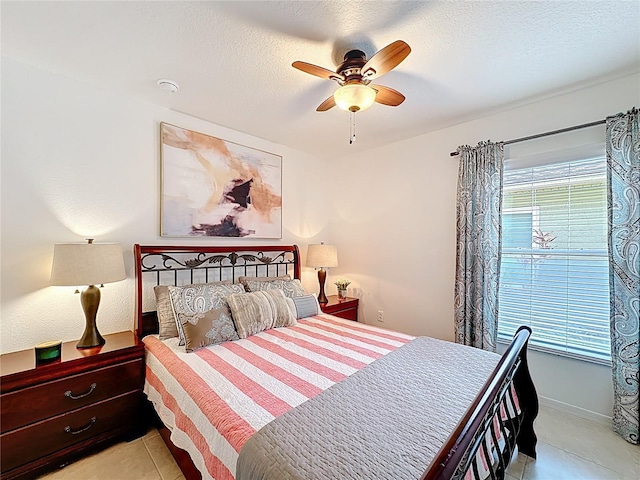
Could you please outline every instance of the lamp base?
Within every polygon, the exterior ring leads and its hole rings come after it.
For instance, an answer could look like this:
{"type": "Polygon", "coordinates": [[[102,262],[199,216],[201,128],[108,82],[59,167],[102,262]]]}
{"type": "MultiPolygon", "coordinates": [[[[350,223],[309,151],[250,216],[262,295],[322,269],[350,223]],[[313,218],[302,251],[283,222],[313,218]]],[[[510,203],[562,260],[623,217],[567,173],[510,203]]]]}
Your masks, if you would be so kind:
{"type": "Polygon", "coordinates": [[[106,342],[97,329],[96,320],[96,316],[100,300],[100,289],[94,285],[89,285],[81,294],[81,301],[86,319],[86,324],[84,332],[76,347],[78,349],[98,347],[104,345],[106,342]]]}
{"type": "Polygon", "coordinates": [[[106,341],[101,335],[97,329],[89,330],[87,326],[83,335],[76,346],[76,348],[81,349],[88,348],[92,348],[104,345],[106,341]]]}
{"type": "Polygon", "coordinates": [[[326,278],[326,272],[327,271],[322,268],[321,267],[318,271],[318,277],[320,288],[318,298],[318,302],[321,304],[326,304],[328,303],[328,299],[324,291],[324,287],[326,278]]]}

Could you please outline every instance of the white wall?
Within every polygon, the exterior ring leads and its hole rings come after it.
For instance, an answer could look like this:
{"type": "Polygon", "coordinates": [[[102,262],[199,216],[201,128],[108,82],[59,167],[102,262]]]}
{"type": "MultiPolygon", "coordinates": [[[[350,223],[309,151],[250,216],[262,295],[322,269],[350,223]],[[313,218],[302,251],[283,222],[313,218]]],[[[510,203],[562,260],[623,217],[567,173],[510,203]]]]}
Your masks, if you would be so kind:
{"type": "MultiPolygon", "coordinates": [[[[635,74],[618,80],[565,94],[349,157],[337,159],[332,164],[334,180],[327,196],[333,200],[334,219],[331,224],[332,240],[339,249],[340,267],[331,271],[329,282],[338,276],[353,280],[352,291],[361,297],[361,317],[366,323],[377,324],[377,310],[384,310],[384,326],[413,334],[428,335],[449,340],[453,340],[453,303],[456,238],[455,234],[457,161],[448,154],[462,144],[474,145],[483,140],[503,141],[598,120],[640,104],[640,76],[635,74]]],[[[612,386],[606,367],[563,359],[543,353],[532,355],[531,367],[541,395],[606,415],[611,415],[612,386]]]]}
{"type": "MultiPolygon", "coordinates": [[[[548,354],[548,353],[530,350],[528,355],[530,371],[535,383],[541,403],[578,415],[591,420],[607,423],[606,417],[612,417],[613,388],[611,367],[593,363],[587,363],[576,359],[548,354]]],[[[497,352],[502,353],[506,350],[506,344],[499,344],[497,352]]]]}
{"type": "MultiPolygon", "coordinates": [[[[85,324],[78,297],[69,288],[48,286],[54,242],[81,241],[89,235],[101,241],[122,242],[129,280],[104,287],[98,320],[102,334],[133,328],[133,279],[131,247],[133,243],[177,243],[159,236],[159,121],[165,121],[283,156],[283,243],[299,243],[304,250],[307,243],[325,241],[338,245],[341,266],[328,272],[327,294],[336,293],[331,281],[340,276],[352,280],[351,292],[361,297],[361,320],[376,325],[376,310],[384,310],[384,327],[453,340],[453,288],[455,257],[455,207],[457,163],[448,153],[461,144],[474,144],[481,140],[505,140],[597,120],[640,104],[639,75],[570,93],[346,158],[323,161],[282,146],[84,84],[3,58],[2,63],[2,143],[1,189],[2,211],[0,353],[20,350],[49,339],[73,340],[79,337],[85,324]]],[[[611,415],[611,385],[606,368],[540,353],[532,355],[531,366],[540,395],[606,415],[611,415]]],[[[302,281],[310,291],[318,291],[315,272],[305,268],[302,281]]],[[[207,239],[206,244],[229,244],[233,241],[207,239]]],[[[242,240],[242,244],[268,242],[242,240]]],[[[196,245],[206,240],[191,240],[196,245]]]]}
{"type": "MultiPolygon", "coordinates": [[[[2,210],[0,351],[4,353],[29,348],[42,341],[57,339],[65,341],[79,338],[84,328],[84,318],[79,298],[70,287],[49,287],[49,279],[54,243],[83,241],[90,236],[99,241],[115,241],[123,244],[128,280],[104,286],[98,315],[99,328],[102,334],[134,329],[134,285],[132,265],[132,245],[164,243],[223,244],[300,244],[304,254],[307,243],[328,240],[328,218],[320,190],[314,188],[324,173],[317,159],[285,147],[107,91],[98,89],[3,57],[2,62],[2,131],[1,206],[2,210]],[[164,121],[283,156],[283,240],[179,239],[159,238],[159,121],[164,121]]],[[[310,290],[317,291],[317,279],[312,269],[303,272],[303,281],[310,290]]]]}

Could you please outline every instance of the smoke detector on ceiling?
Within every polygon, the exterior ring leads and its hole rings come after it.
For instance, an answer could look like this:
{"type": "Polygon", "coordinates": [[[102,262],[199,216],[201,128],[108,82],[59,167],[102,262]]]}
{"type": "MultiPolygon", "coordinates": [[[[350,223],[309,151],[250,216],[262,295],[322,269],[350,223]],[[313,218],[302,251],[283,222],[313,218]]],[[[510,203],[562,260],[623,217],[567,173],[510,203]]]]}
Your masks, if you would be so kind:
{"type": "Polygon", "coordinates": [[[179,89],[179,85],[174,81],[166,79],[158,79],[157,84],[160,88],[162,90],[169,93],[170,94],[176,93],[179,89]]]}

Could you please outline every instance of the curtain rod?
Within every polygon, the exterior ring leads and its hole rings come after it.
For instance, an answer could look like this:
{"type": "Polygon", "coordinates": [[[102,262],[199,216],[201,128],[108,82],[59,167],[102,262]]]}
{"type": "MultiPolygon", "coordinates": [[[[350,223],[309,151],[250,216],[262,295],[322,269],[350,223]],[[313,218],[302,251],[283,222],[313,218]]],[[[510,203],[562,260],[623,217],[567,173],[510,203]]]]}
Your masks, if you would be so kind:
{"type": "MultiPolygon", "coordinates": [[[[606,123],[606,118],[605,120],[601,120],[583,124],[565,128],[533,135],[503,142],[505,146],[506,145],[512,144],[553,135],[567,132],[584,128],[600,125],[606,123]]],[[[451,157],[459,155],[458,151],[449,153],[451,157]]]]}

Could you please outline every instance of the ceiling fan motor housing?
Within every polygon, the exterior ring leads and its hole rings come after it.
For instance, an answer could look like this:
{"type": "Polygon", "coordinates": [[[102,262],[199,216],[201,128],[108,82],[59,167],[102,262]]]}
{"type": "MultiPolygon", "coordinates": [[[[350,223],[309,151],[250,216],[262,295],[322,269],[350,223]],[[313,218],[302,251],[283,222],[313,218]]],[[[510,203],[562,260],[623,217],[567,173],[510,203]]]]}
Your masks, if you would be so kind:
{"type": "Polygon", "coordinates": [[[358,81],[362,80],[361,70],[367,61],[365,53],[360,50],[350,50],[345,54],[343,63],[338,67],[337,72],[347,78],[346,84],[356,80],[358,81]]]}

